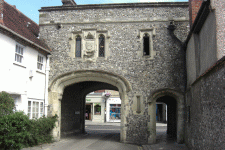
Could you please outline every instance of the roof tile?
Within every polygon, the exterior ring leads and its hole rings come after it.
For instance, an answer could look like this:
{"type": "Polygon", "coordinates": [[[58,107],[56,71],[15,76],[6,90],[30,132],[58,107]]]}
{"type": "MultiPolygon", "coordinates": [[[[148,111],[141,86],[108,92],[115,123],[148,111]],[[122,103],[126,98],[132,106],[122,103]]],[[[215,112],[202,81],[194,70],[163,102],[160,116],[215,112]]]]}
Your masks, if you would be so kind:
{"type": "Polygon", "coordinates": [[[27,39],[44,48],[48,50],[50,50],[50,49],[43,41],[38,38],[39,30],[39,26],[32,20],[26,16],[18,10],[13,6],[5,2],[4,3],[3,18],[4,26],[5,26],[10,29],[27,39]]]}

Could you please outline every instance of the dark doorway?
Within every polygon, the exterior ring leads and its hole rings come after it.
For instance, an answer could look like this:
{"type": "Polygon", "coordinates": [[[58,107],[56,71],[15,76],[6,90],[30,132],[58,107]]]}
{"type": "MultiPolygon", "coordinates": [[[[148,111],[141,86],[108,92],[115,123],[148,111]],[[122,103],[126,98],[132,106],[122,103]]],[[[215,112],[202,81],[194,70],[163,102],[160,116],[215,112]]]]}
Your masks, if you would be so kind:
{"type": "Polygon", "coordinates": [[[91,111],[92,113],[91,109],[92,111],[91,107],[92,109],[92,105],[90,104],[86,104],[86,109],[85,116],[85,120],[92,120],[91,111]]]}
{"type": "Polygon", "coordinates": [[[82,82],[70,85],[65,88],[64,91],[61,103],[61,136],[65,135],[69,133],[86,133],[85,130],[85,120],[88,119],[92,119],[92,115],[91,117],[90,112],[95,110],[91,110],[91,105],[86,105],[86,95],[91,92],[94,91],[105,89],[115,90],[118,91],[116,87],[106,83],[101,82],[89,81],[85,81],[87,82],[82,82]],[[88,113],[86,119],[86,112],[88,113]]]}
{"type": "MultiPolygon", "coordinates": [[[[164,96],[159,98],[158,98],[156,102],[159,103],[165,103],[167,106],[167,126],[166,130],[167,138],[170,138],[176,140],[177,136],[177,104],[176,99],[172,98],[174,97],[168,96],[164,96]]],[[[161,105],[158,109],[158,110],[162,110],[162,109],[161,105]]],[[[157,115],[160,117],[161,117],[160,120],[162,117],[162,115],[157,115]]]]}

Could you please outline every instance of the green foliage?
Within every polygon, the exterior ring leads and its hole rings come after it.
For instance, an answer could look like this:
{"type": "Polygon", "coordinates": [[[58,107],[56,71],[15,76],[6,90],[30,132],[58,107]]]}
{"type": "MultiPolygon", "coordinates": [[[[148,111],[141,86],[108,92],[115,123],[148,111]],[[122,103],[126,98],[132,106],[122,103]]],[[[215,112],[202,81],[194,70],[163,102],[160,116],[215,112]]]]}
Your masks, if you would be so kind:
{"type": "Polygon", "coordinates": [[[16,112],[11,114],[2,116],[0,118],[0,149],[20,149],[25,147],[37,145],[43,143],[50,142],[52,141],[51,130],[55,127],[55,123],[57,120],[57,114],[53,117],[44,117],[34,120],[29,120],[28,116],[26,115],[22,112],[16,112]]]}
{"type": "Polygon", "coordinates": [[[12,113],[13,113],[13,110],[15,106],[14,101],[14,99],[10,96],[11,95],[5,92],[0,92],[0,116],[5,115],[12,113]]]}

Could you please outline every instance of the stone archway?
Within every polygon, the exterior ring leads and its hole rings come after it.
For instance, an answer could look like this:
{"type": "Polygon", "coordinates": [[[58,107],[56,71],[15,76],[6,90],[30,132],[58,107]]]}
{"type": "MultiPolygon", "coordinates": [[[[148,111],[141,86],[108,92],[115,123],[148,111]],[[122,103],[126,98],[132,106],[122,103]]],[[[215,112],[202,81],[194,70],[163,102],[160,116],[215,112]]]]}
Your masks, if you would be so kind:
{"type": "Polygon", "coordinates": [[[152,93],[151,95],[148,99],[148,112],[150,116],[150,121],[148,125],[149,131],[150,131],[150,135],[148,140],[148,144],[149,143],[153,144],[156,143],[156,102],[159,98],[167,96],[171,97],[176,100],[177,108],[176,107],[177,113],[177,121],[176,123],[177,127],[176,132],[177,143],[181,144],[182,143],[184,142],[184,107],[185,109],[184,100],[184,94],[178,91],[170,89],[160,89],[162,90],[158,90],[152,93]]]}
{"type": "MultiPolygon", "coordinates": [[[[125,119],[128,114],[125,104],[128,103],[128,97],[127,93],[132,90],[131,87],[130,83],[124,78],[120,76],[113,73],[111,73],[99,70],[79,70],[81,71],[76,71],[67,73],[59,76],[50,82],[48,96],[49,94],[49,104],[50,108],[48,113],[49,115],[53,115],[57,114],[59,117],[57,124],[56,122],[56,126],[53,130],[53,136],[55,140],[59,140],[61,135],[61,102],[64,90],[67,87],[74,84],[84,82],[98,82],[105,83],[117,88],[120,94],[121,102],[121,125],[120,138],[121,142],[125,142],[126,140],[126,130],[127,130],[125,126],[126,122],[126,119],[125,119]]],[[[87,88],[81,93],[84,98],[85,95],[93,90],[98,89],[94,87],[93,87],[90,89],[87,88]]]]}

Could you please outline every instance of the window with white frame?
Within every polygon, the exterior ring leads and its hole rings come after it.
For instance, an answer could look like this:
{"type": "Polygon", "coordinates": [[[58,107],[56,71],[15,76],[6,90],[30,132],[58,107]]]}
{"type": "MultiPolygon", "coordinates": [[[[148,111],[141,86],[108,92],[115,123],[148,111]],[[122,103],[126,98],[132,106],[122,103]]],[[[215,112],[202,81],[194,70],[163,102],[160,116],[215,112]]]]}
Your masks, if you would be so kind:
{"type": "Polygon", "coordinates": [[[28,101],[28,115],[29,119],[33,119],[42,117],[44,112],[44,102],[36,101],[28,101]]]}
{"type": "Polygon", "coordinates": [[[43,56],[38,55],[37,62],[37,69],[42,70],[43,68],[43,56]]]}
{"type": "Polygon", "coordinates": [[[15,61],[21,63],[22,63],[23,57],[23,47],[17,44],[16,43],[15,57],[15,61]]]}

